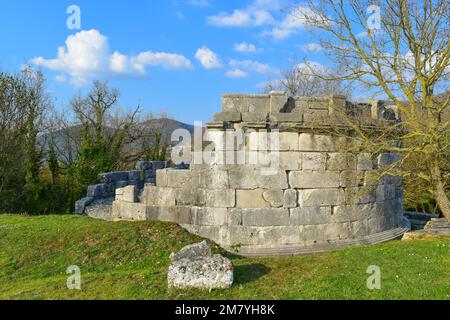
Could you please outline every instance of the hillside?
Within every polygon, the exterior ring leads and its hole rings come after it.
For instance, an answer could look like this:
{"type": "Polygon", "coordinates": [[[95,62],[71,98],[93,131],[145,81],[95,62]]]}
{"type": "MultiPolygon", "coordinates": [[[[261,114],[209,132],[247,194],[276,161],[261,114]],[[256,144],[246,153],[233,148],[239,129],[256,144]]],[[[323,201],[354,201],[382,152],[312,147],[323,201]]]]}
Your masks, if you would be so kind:
{"type": "MultiPolygon", "coordinates": [[[[67,157],[67,151],[70,150],[71,156],[73,159],[76,154],[77,142],[81,136],[81,125],[74,125],[63,130],[59,130],[51,133],[52,134],[44,134],[39,137],[37,143],[38,145],[43,147],[44,150],[48,150],[48,143],[52,137],[58,151],[59,149],[59,157],[62,158],[67,157]],[[66,150],[63,153],[62,150],[66,150]]],[[[170,141],[172,132],[178,129],[184,129],[192,133],[194,132],[194,126],[172,119],[166,118],[162,118],[158,119],[153,119],[137,124],[137,128],[135,131],[139,130],[146,133],[151,140],[155,132],[161,132],[163,141],[170,141]]],[[[142,141],[137,141],[125,147],[136,152],[140,147],[142,141]]],[[[112,133],[113,129],[109,129],[112,133]]]]}
{"type": "Polygon", "coordinates": [[[185,245],[201,241],[176,225],[158,222],[122,222],[114,223],[94,220],[78,216],[47,216],[31,217],[7,215],[0,216],[0,299],[450,299],[448,284],[450,277],[450,238],[414,241],[395,241],[379,245],[347,249],[329,253],[296,257],[247,259],[228,255],[235,265],[235,284],[231,289],[208,292],[195,290],[167,290],[166,277],[170,253],[177,251],[185,245]],[[82,291],[69,291],[66,286],[66,269],[73,264],[81,268],[82,291]],[[365,272],[370,265],[379,265],[382,273],[382,290],[369,291],[365,285],[369,275],[365,272]]]}

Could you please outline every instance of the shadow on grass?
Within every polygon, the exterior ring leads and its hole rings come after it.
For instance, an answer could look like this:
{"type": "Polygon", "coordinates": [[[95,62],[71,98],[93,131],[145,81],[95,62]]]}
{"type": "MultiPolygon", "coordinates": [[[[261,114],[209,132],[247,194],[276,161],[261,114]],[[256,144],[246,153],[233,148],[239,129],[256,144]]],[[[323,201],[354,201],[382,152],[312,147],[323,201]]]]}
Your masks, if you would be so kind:
{"type": "Polygon", "coordinates": [[[271,269],[262,264],[248,264],[244,265],[236,266],[234,270],[234,275],[235,279],[234,283],[237,285],[244,284],[255,281],[267,274],[271,271],[271,269]]]}

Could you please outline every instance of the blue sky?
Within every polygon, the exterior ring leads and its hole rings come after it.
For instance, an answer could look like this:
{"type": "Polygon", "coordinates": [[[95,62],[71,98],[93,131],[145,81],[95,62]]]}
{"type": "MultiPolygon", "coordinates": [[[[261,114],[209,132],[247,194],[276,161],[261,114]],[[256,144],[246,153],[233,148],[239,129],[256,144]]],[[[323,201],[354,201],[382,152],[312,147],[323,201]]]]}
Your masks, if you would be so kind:
{"type": "Polygon", "coordinates": [[[294,21],[289,13],[293,3],[289,0],[140,0],[133,1],[79,0],[2,1],[0,12],[0,36],[2,43],[0,54],[0,70],[17,73],[24,64],[41,67],[48,79],[48,87],[58,108],[66,104],[75,93],[86,91],[93,79],[107,80],[121,91],[121,105],[132,108],[139,103],[145,111],[167,112],[178,120],[191,123],[196,120],[207,121],[211,119],[214,112],[220,112],[220,96],[224,93],[261,93],[261,85],[269,79],[277,79],[280,68],[286,68],[293,54],[300,59],[306,57],[316,62],[324,63],[323,57],[307,31],[299,21],[294,21]],[[77,5],[81,11],[81,30],[67,28],[67,8],[71,5],[77,5]]]}

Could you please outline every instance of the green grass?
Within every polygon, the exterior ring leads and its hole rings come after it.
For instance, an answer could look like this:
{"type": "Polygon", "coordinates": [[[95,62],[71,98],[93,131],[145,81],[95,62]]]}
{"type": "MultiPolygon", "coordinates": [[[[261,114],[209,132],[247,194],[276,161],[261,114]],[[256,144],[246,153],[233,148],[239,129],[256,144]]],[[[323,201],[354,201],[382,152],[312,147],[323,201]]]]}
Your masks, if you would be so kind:
{"type": "MultiPolygon", "coordinates": [[[[170,252],[176,252],[184,246],[201,240],[173,224],[157,222],[105,222],[77,216],[51,216],[31,217],[4,215],[0,217],[0,299],[450,299],[450,238],[414,241],[394,241],[379,245],[346,249],[335,252],[296,257],[276,258],[241,258],[228,255],[235,265],[235,283],[232,289],[207,291],[191,290],[167,290],[166,278],[170,252]],[[82,291],[68,290],[66,286],[66,268],[71,265],[79,265],[82,275],[82,291]],[[370,291],[366,286],[368,276],[366,272],[368,265],[379,265],[382,273],[382,289],[370,291]]],[[[215,251],[223,253],[216,246],[215,251]]]]}

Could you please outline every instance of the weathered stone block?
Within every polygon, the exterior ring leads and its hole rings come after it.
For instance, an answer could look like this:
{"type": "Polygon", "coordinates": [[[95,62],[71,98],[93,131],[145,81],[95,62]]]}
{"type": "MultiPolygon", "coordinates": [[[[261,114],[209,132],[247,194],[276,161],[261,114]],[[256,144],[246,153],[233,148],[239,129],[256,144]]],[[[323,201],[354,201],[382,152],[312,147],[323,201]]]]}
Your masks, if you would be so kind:
{"type": "MultiPolygon", "coordinates": [[[[291,171],[296,170],[300,170],[302,167],[302,154],[299,152],[295,152],[289,151],[291,152],[282,152],[276,153],[272,155],[271,154],[272,158],[278,157],[279,166],[281,170],[291,171]]],[[[275,163],[272,161],[271,159],[271,163],[275,163]]]]}
{"type": "Polygon", "coordinates": [[[291,189],[289,189],[284,191],[284,205],[282,205],[286,208],[294,208],[298,206],[298,194],[297,190],[291,189]]]}
{"type": "Polygon", "coordinates": [[[346,222],[344,223],[330,223],[325,225],[324,234],[325,238],[327,242],[330,241],[343,240],[355,238],[355,236],[353,232],[354,229],[355,231],[355,226],[359,226],[359,231],[356,231],[362,234],[363,230],[361,230],[362,224],[357,225],[352,223],[348,223],[346,222]]]}
{"type": "Polygon", "coordinates": [[[371,217],[375,217],[382,213],[382,206],[374,203],[368,204],[346,205],[333,207],[333,212],[332,221],[337,223],[358,221],[362,221],[371,217]]]}
{"type": "Polygon", "coordinates": [[[156,183],[158,187],[167,187],[168,185],[168,169],[161,169],[156,171],[156,183]]]}
{"type": "Polygon", "coordinates": [[[88,206],[86,206],[85,210],[85,214],[90,217],[96,219],[107,221],[112,221],[112,203],[114,202],[114,198],[107,198],[103,199],[99,199],[95,200],[88,206]]]}
{"type": "Polygon", "coordinates": [[[279,145],[280,151],[298,151],[299,149],[299,134],[295,132],[280,132],[279,135],[279,145]]]}
{"type": "Polygon", "coordinates": [[[268,118],[268,114],[266,113],[262,113],[256,112],[250,113],[250,112],[248,113],[242,113],[242,121],[245,122],[266,122],[268,118]]]}
{"type": "Polygon", "coordinates": [[[268,227],[259,227],[263,229],[263,233],[265,241],[261,241],[267,246],[278,246],[289,245],[294,244],[299,245],[303,242],[301,238],[301,231],[304,226],[270,226],[268,227]]]}
{"type": "Polygon", "coordinates": [[[320,188],[338,188],[340,185],[340,175],[338,172],[328,171],[330,172],[310,171],[293,171],[289,173],[289,183],[291,188],[307,189],[320,188]]]}
{"type": "Polygon", "coordinates": [[[234,189],[220,189],[218,190],[207,190],[206,195],[206,206],[210,207],[219,208],[231,208],[235,207],[236,203],[236,193],[234,189]]]}
{"type": "Polygon", "coordinates": [[[363,237],[368,235],[369,233],[367,229],[367,225],[365,221],[355,221],[351,223],[349,223],[349,227],[350,231],[348,235],[346,235],[348,239],[349,238],[353,238],[351,237],[358,238],[363,237]]]}
{"type": "Polygon", "coordinates": [[[328,111],[329,110],[306,110],[308,111],[303,114],[303,119],[305,123],[311,123],[324,125],[325,124],[329,124],[330,122],[330,117],[328,111]]]}
{"type": "Polygon", "coordinates": [[[379,177],[380,181],[381,184],[397,186],[397,187],[401,187],[403,184],[403,179],[401,176],[385,175],[381,177],[379,177]]]}
{"type": "Polygon", "coordinates": [[[154,186],[146,185],[145,186],[139,199],[141,203],[143,203],[148,206],[158,206],[159,204],[159,191],[158,187],[154,186]]]}
{"type": "Polygon", "coordinates": [[[388,153],[382,153],[382,154],[378,156],[378,165],[381,167],[392,166],[390,165],[396,164],[400,165],[402,160],[402,155],[398,154],[388,153]]]}
{"type": "Polygon", "coordinates": [[[376,189],[365,187],[351,187],[345,189],[345,203],[350,205],[355,204],[365,204],[375,202],[377,201],[377,194],[376,189]]]}
{"type": "Polygon", "coordinates": [[[373,170],[373,162],[370,154],[366,153],[359,153],[357,157],[357,171],[362,171],[373,170]]]}
{"type": "Polygon", "coordinates": [[[354,156],[347,153],[330,153],[328,154],[327,163],[327,170],[334,171],[353,170],[357,169],[351,166],[351,165],[354,161],[350,160],[355,157],[354,156]]]}
{"type": "Polygon", "coordinates": [[[239,122],[242,120],[241,113],[239,112],[222,112],[220,113],[216,113],[214,116],[214,121],[235,122],[239,122]]]}
{"type": "Polygon", "coordinates": [[[191,171],[189,170],[169,170],[168,169],[167,174],[168,187],[181,187],[187,185],[189,185],[192,179],[191,171]]]}
{"type": "Polygon", "coordinates": [[[270,204],[271,207],[275,208],[279,208],[283,207],[284,201],[284,191],[281,189],[270,189],[263,192],[263,199],[270,204]]]}
{"type": "Polygon", "coordinates": [[[194,177],[192,181],[192,186],[195,187],[197,180],[198,187],[202,188],[215,189],[227,189],[229,186],[228,171],[224,169],[217,167],[208,167],[208,168],[200,170],[193,172],[194,177]]]}
{"type": "Polygon", "coordinates": [[[327,157],[326,153],[312,152],[308,152],[310,153],[302,153],[302,169],[305,170],[321,171],[325,171],[326,167],[326,163],[327,157]]]}
{"type": "Polygon", "coordinates": [[[239,208],[263,208],[270,207],[270,203],[263,199],[263,193],[266,191],[263,189],[245,190],[241,190],[240,189],[236,190],[236,207],[239,208]]]}
{"type": "Polygon", "coordinates": [[[194,206],[204,206],[206,203],[206,193],[204,189],[194,188],[193,188],[189,186],[183,186],[185,187],[175,189],[175,193],[176,205],[187,206],[191,205],[194,206]]]}
{"type": "Polygon", "coordinates": [[[273,113],[279,113],[283,111],[284,111],[285,107],[288,102],[288,96],[284,93],[271,93],[270,96],[270,112],[273,113]]]}
{"type": "Polygon", "coordinates": [[[364,174],[364,186],[370,187],[373,188],[381,184],[386,184],[387,181],[385,181],[384,177],[382,177],[380,173],[376,171],[372,170],[373,171],[366,171],[364,172],[360,171],[359,174],[364,174]]]}
{"type": "Polygon", "coordinates": [[[379,216],[374,218],[368,219],[365,223],[366,229],[368,234],[374,234],[382,232],[388,230],[392,229],[395,227],[393,223],[393,219],[391,219],[385,216],[379,216]]]}
{"type": "Polygon", "coordinates": [[[179,224],[191,224],[192,222],[192,216],[191,207],[189,206],[170,206],[172,207],[160,206],[159,211],[158,220],[163,221],[169,222],[173,222],[179,224]]]}
{"type": "Polygon", "coordinates": [[[270,172],[270,174],[263,169],[256,169],[252,170],[244,169],[233,169],[229,171],[229,176],[230,188],[237,189],[246,189],[265,188],[270,185],[273,188],[286,189],[288,188],[286,171],[278,170],[274,173],[270,172]]]}
{"type": "Polygon", "coordinates": [[[340,189],[312,189],[308,190],[299,190],[299,203],[301,207],[309,207],[332,206],[341,205],[345,203],[345,198],[344,191],[340,189]]]}
{"type": "Polygon", "coordinates": [[[296,208],[290,209],[290,214],[289,225],[317,225],[330,223],[331,221],[332,212],[331,207],[305,207],[303,208],[296,208]]]}
{"type": "Polygon", "coordinates": [[[301,227],[302,229],[300,236],[302,240],[307,246],[319,244],[324,242],[327,240],[326,231],[327,226],[325,225],[306,225],[301,227]]]}
{"type": "Polygon", "coordinates": [[[270,112],[270,100],[269,96],[265,95],[223,95],[222,98],[222,111],[227,112],[257,112],[266,113],[270,112]]]}
{"type": "Polygon", "coordinates": [[[133,185],[122,188],[119,188],[115,190],[115,197],[116,201],[126,202],[133,203],[137,202],[137,187],[133,185]]]}
{"type": "Polygon", "coordinates": [[[173,262],[179,261],[183,259],[194,259],[198,257],[212,256],[212,251],[208,241],[203,241],[203,242],[190,245],[187,246],[182,249],[177,253],[172,253],[170,256],[170,261],[173,262]]]}
{"type": "Polygon", "coordinates": [[[192,222],[194,225],[205,226],[220,226],[228,224],[228,210],[225,208],[217,208],[195,207],[191,207],[192,215],[192,222]]]}
{"type": "Polygon", "coordinates": [[[158,187],[158,205],[168,207],[177,205],[176,204],[176,199],[175,188],[166,188],[158,187]]]}
{"type": "Polygon", "coordinates": [[[91,197],[87,197],[79,200],[75,203],[75,214],[84,214],[85,210],[85,208],[91,204],[95,199],[96,198],[91,197]]]}
{"type": "Polygon", "coordinates": [[[302,133],[299,137],[299,150],[304,151],[341,151],[347,149],[347,142],[346,138],[326,135],[313,134],[307,133],[302,133]]]}
{"type": "Polygon", "coordinates": [[[230,225],[242,225],[242,211],[241,209],[233,208],[229,208],[228,211],[228,215],[227,224],[230,225]]]}
{"type": "Polygon", "coordinates": [[[236,246],[238,247],[244,245],[274,245],[297,244],[300,242],[300,228],[297,226],[281,226],[261,227],[239,226],[229,226],[229,242],[231,247],[236,246]]]}
{"type": "Polygon", "coordinates": [[[233,266],[230,260],[219,255],[212,255],[210,244],[205,241],[201,243],[188,246],[182,249],[179,253],[170,255],[171,262],[168,273],[168,284],[169,288],[187,288],[210,289],[218,288],[222,289],[231,287],[233,283],[233,266]]]}
{"type": "Polygon", "coordinates": [[[270,117],[270,121],[275,122],[281,122],[286,123],[293,122],[298,123],[303,122],[303,116],[302,114],[297,112],[292,112],[294,113],[271,113],[269,119],[270,117]]]}
{"type": "Polygon", "coordinates": [[[114,220],[125,220],[142,221],[147,220],[147,208],[145,204],[139,203],[132,203],[117,201],[113,201],[112,215],[114,220]]]}
{"type": "Polygon", "coordinates": [[[248,106],[244,106],[239,103],[240,101],[236,97],[227,95],[223,95],[222,98],[222,112],[248,112],[248,106]]]}
{"type": "Polygon", "coordinates": [[[242,222],[244,226],[285,226],[289,225],[289,209],[278,209],[270,208],[266,209],[262,208],[256,208],[254,209],[242,209],[242,222]]]}
{"type": "Polygon", "coordinates": [[[357,172],[356,170],[345,170],[340,173],[340,186],[343,187],[354,187],[363,186],[364,184],[365,178],[365,174],[361,172],[357,172]]]}

